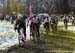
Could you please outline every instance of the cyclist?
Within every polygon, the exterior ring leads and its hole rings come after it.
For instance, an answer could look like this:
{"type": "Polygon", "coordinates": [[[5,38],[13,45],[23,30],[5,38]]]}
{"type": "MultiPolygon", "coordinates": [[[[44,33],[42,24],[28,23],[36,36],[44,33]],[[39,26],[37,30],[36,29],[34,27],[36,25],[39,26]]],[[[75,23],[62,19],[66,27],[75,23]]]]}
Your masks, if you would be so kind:
{"type": "Polygon", "coordinates": [[[39,41],[40,39],[40,34],[39,30],[40,26],[40,21],[38,17],[36,16],[38,15],[34,15],[33,18],[32,25],[33,23],[33,30],[35,31],[36,35],[33,35],[34,41],[35,42],[39,41]],[[36,38],[35,39],[35,37],[36,37],[36,38]]]}
{"type": "Polygon", "coordinates": [[[49,17],[47,16],[45,16],[44,21],[44,25],[45,31],[49,31],[49,22],[50,24],[49,17]]]}
{"type": "Polygon", "coordinates": [[[21,35],[22,38],[22,40],[25,44],[26,40],[26,25],[24,17],[26,15],[23,16],[22,14],[18,14],[15,24],[14,30],[15,29],[16,31],[16,28],[20,37],[21,35]],[[24,35],[22,37],[21,34],[22,36],[21,32],[21,29],[23,29],[23,33],[24,35]]]}
{"type": "Polygon", "coordinates": [[[57,29],[57,20],[55,15],[52,15],[50,22],[51,26],[52,32],[55,32],[57,29]]]}
{"type": "Polygon", "coordinates": [[[65,13],[63,18],[64,22],[64,26],[66,30],[68,28],[68,24],[69,18],[65,13]]]}

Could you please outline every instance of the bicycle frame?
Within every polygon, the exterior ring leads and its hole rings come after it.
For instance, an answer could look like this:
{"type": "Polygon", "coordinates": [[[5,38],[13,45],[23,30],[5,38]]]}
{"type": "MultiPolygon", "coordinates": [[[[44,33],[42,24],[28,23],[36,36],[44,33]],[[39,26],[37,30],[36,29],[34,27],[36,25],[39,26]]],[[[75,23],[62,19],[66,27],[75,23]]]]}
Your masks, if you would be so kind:
{"type": "Polygon", "coordinates": [[[21,28],[20,31],[21,34],[18,35],[19,46],[20,44],[20,47],[22,42],[25,43],[24,41],[24,37],[23,30],[21,28]]]}

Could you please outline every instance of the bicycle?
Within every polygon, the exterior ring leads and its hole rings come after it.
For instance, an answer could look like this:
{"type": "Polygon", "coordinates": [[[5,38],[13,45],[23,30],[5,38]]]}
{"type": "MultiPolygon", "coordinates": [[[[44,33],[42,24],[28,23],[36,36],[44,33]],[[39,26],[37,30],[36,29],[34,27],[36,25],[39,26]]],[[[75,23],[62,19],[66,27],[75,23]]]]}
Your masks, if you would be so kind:
{"type": "Polygon", "coordinates": [[[36,43],[38,40],[38,33],[36,27],[32,27],[31,29],[32,33],[32,35],[34,43],[36,43]]]}
{"type": "Polygon", "coordinates": [[[44,26],[46,34],[48,35],[49,29],[49,24],[47,23],[45,23],[44,26]]]}
{"type": "Polygon", "coordinates": [[[25,40],[26,38],[23,33],[23,29],[20,29],[20,34],[18,34],[18,36],[19,46],[23,46],[22,45],[23,42],[25,45],[25,40]]]}

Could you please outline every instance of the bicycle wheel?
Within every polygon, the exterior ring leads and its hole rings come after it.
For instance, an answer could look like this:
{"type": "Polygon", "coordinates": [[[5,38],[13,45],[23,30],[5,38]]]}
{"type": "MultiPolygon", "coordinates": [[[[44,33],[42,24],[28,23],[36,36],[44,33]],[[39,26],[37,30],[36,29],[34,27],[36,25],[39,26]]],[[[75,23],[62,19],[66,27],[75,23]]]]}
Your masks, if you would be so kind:
{"type": "Polygon", "coordinates": [[[36,43],[36,40],[37,36],[36,38],[37,33],[35,28],[33,31],[33,36],[32,34],[34,43],[36,43]]]}
{"type": "Polygon", "coordinates": [[[23,46],[21,45],[22,41],[21,42],[22,38],[21,35],[18,35],[19,46],[23,46]]]}

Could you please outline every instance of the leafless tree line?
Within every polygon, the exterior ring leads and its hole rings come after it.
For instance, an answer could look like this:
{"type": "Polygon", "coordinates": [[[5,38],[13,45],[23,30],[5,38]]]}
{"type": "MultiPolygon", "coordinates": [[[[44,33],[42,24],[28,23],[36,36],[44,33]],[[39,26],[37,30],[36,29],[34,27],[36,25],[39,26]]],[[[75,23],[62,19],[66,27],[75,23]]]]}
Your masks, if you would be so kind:
{"type": "Polygon", "coordinates": [[[56,13],[57,11],[56,4],[55,6],[55,1],[53,0],[28,0],[23,4],[25,4],[24,7],[27,12],[30,5],[31,5],[34,13],[56,13]]]}

